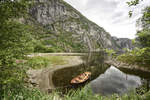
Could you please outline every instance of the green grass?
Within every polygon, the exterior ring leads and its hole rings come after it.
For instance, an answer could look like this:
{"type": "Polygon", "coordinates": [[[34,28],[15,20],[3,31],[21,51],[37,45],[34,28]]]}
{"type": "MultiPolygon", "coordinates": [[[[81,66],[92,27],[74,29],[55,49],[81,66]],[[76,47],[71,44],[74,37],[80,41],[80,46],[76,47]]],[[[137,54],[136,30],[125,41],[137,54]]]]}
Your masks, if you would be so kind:
{"type": "Polygon", "coordinates": [[[55,65],[62,65],[67,64],[67,60],[65,59],[68,57],[64,56],[37,56],[35,57],[29,58],[27,62],[26,61],[27,66],[29,66],[31,68],[35,69],[39,69],[49,67],[53,67],[55,65]]]}
{"type": "Polygon", "coordinates": [[[69,56],[46,56],[44,57],[50,61],[52,65],[62,65],[67,64],[67,61],[64,59],[69,56]]]}
{"type": "Polygon", "coordinates": [[[49,94],[38,91],[40,90],[35,89],[21,88],[14,89],[13,91],[9,89],[6,90],[3,96],[3,99],[1,100],[149,100],[150,98],[150,94],[149,94],[146,96],[143,95],[143,96],[138,95],[134,93],[130,93],[129,95],[125,94],[121,96],[120,96],[116,94],[109,96],[103,96],[99,94],[95,94],[88,88],[87,87],[89,86],[87,86],[82,89],[74,90],[69,91],[67,94],[63,94],[59,91],[53,91],[53,92],[49,94]]]}
{"type": "Polygon", "coordinates": [[[19,88],[17,88],[13,90],[14,89],[6,89],[4,94],[3,97],[0,98],[2,100],[54,100],[54,98],[58,98],[59,97],[57,93],[55,92],[54,91],[51,95],[45,94],[36,89],[30,89],[23,87],[19,88]]]}
{"type": "Polygon", "coordinates": [[[28,59],[27,64],[26,62],[27,66],[29,66],[30,68],[37,69],[44,68],[48,66],[49,64],[50,66],[50,63],[48,59],[47,58],[38,56],[39,57],[35,57],[28,59]]]}
{"type": "Polygon", "coordinates": [[[75,91],[72,91],[66,95],[65,96],[65,100],[142,100],[142,97],[136,94],[131,92],[129,95],[125,94],[122,96],[118,96],[120,95],[115,94],[108,96],[103,96],[99,94],[95,94],[90,90],[92,89],[88,88],[88,86],[84,87],[83,89],[75,91]]]}

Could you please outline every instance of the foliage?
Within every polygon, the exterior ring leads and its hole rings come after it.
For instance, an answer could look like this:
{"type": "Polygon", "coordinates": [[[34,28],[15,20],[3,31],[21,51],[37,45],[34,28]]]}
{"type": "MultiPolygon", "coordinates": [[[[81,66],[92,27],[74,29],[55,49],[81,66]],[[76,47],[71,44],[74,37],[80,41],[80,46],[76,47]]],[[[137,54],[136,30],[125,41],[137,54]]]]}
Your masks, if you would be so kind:
{"type": "Polygon", "coordinates": [[[126,3],[130,6],[137,6],[135,5],[139,4],[140,1],[143,1],[141,0],[133,0],[126,3]]]}
{"type": "MultiPolygon", "coordinates": [[[[142,0],[134,0],[126,2],[130,8],[132,6],[136,6],[141,2],[139,1],[144,1],[142,0]]],[[[133,13],[133,11],[129,11],[128,13],[129,17],[131,17],[133,13]]]]}
{"type": "Polygon", "coordinates": [[[110,96],[106,97],[107,96],[102,96],[99,94],[95,94],[91,91],[90,87],[86,87],[88,86],[85,87],[81,89],[74,90],[70,90],[68,93],[64,94],[63,94],[59,91],[56,90],[51,93],[52,94],[47,94],[43,93],[36,89],[30,89],[22,87],[23,88],[18,88],[13,91],[9,89],[6,90],[4,95],[4,99],[7,100],[117,100],[115,99],[120,100],[144,100],[145,97],[145,100],[149,100],[148,97],[150,96],[143,96],[143,97],[134,93],[131,93],[127,95],[127,94],[120,96],[116,94],[114,94],[110,96]]]}
{"type": "Polygon", "coordinates": [[[21,86],[17,87],[14,89],[6,88],[5,91],[4,95],[0,95],[3,96],[3,100],[54,100],[59,97],[58,94],[59,93],[54,92],[50,94],[52,95],[50,95],[43,93],[40,91],[36,89],[30,89],[23,86],[19,87],[21,86]]]}
{"type": "Polygon", "coordinates": [[[27,53],[32,51],[32,43],[31,33],[28,29],[30,26],[25,25],[19,22],[20,21],[15,21],[15,19],[20,18],[26,15],[27,8],[28,6],[27,1],[29,0],[1,0],[0,3],[0,45],[1,43],[0,50],[0,91],[1,97],[4,93],[4,90],[7,88],[12,89],[12,90],[19,87],[23,81],[24,76],[25,78],[24,71],[24,70],[22,66],[18,64],[16,64],[16,59],[20,59],[24,57],[27,53]]]}
{"type": "Polygon", "coordinates": [[[1,99],[2,97],[1,96],[3,96],[5,92],[6,89],[9,89],[14,90],[20,86],[23,82],[25,80],[23,80],[25,77],[25,71],[22,66],[12,67],[14,66],[10,67],[6,66],[5,67],[1,67],[0,70],[0,78],[1,76],[0,81],[0,95],[1,93],[0,97],[1,99]]]}
{"type": "Polygon", "coordinates": [[[149,92],[145,94],[145,100],[150,100],[150,90],[149,92]]]}
{"type": "Polygon", "coordinates": [[[136,35],[137,35],[137,37],[134,42],[138,45],[139,48],[137,48],[131,51],[129,51],[125,54],[120,55],[118,58],[118,60],[125,62],[125,63],[134,64],[143,65],[141,66],[148,67],[149,69],[150,60],[149,55],[150,57],[150,30],[149,25],[150,27],[150,20],[149,22],[150,16],[150,7],[149,7],[145,8],[145,9],[143,13],[143,16],[139,19],[141,22],[142,30],[138,31],[136,35]]]}
{"type": "Polygon", "coordinates": [[[83,52],[81,51],[85,50],[85,46],[80,41],[76,41],[76,38],[72,37],[72,34],[74,33],[63,31],[60,30],[61,33],[53,34],[45,32],[46,33],[40,34],[34,34],[32,35],[38,37],[37,41],[34,42],[34,52],[48,53],[53,52],[83,52]]]}
{"type": "Polygon", "coordinates": [[[50,42],[54,48],[55,48],[62,51],[69,52],[83,52],[81,51],[85,50],[85,46],[79,41],[75,41],[77,40],[71,35],[74,33],[68,32],[64,32],[62,31],[59,35],[55,37],[57,39],[54,40],[53,38],[53,43],[51,40],[50,42]]]}
{"type": "Polygon", "coordinates": [[[47,53],[58,52],[62,52],[64,50],[62,50],[57,47],[52,46],[50,47],[43,45],[40,41],[38,44],[37,42],[34,46],[34,52],[43,53],[47,53]]]}
{"type": "Polygon", "coordinates": [[[141,19],[143,29],[144,28],[148,28],[148,27],[150,23],[150,7],[146,7],[144,10],[143,15],[141,19]]]}
{"type": "Polygon", "coordinates": [[[95,96],[94,95],[92,91],[91,91],[89,87],[86,87],[84,88],[80,90],[81,89],[76,90],[72,90],[67,94],[65,96],[66,100],[99,100],[97,99],[102,100],[102,98],[100,95],[99,97],[95,96]]]}
{"type": "Polygon", "coordinates": [[[0,88],[0,92],[3,92],[4,89],[8,87],[13,87],[17,84],[18,86],[22,81],[23,77],[24,69],[21,69],[16,63],[16,59],[20,59],[24,57],[27,53],[32,51],[32,45],[31,41],[32,39],[30,37],[30,32],[26,29],[28,29],[28,26],[24,25],[14,21],[8,21],[8,22],[4,24],[6,25],[1,27],[0,36],[0,45],[1,43],[0,50],[0,76],[1,78],[0,83],[1,87],[0,88]]]}
{"type": "Polygon", "coordinates": [[[137,35],[137,37],[138,35],[137,40],[142,47],[150,47],[150,29],[145,29],[143,30],[138,32],[137,35]]]}
{"type": "Polygon", "coordinates": [[[0,61],[2,65],[7,65],[8,67],[8,63],[9,64],[13,65],[12,64],[13,59],[18,59],[22,58],[25,54],[32,51],[33,50],[31,41],[32,39],[30,35],[30,32],[28,30],[28,26],[24,25],[14,21],[12,22],[13,21],[9,21],[5,24],[6,25],[1,27],[0,36],[0,45],[1,43],[0,50],[0,61]]]}
{"type": "Polygon", "coordinates": [[[108,56],[116,57],[116,52],[112,49],[107,49],[103,50],[108,54],[108,56]]]}
{"type": "Polygon", "coordinates": [[[141,27],[139,28],[145,29],[149,29],[150,27],[150,6],[146,7],[143,11],[143,13],[142,17],[137,20],[137,25],[141,27]]]}
{"type": "Polygon", "coordinates": [[[150,63],[150,57],[149,59],[150,53],[150,49],[148,46],[147,48],[143,48],[141,49],[137,48],[133,50],[119,56],[116,58],[119,60],[126,63],[133,64],[144,65],[142,66],[148,67],[148,66],[150,63]]]}
{"type": "Polygon", "coordinates": [[[148,92],[147,95],[142,95],[142,96],[137,94],[133,91],[132,91],[127,94],[119,95],[115,94],[107,96],[103,96],[100,94],[94,94],[89,86],[85,86],[84,88],[76,90],[73,90],[69,91],[69,93],[64,96],[64,99],[67,100],[149,100],[149,98],[150,94],[148,92]]]}
{"type": "Polygon", "coordinates": [[[39,57],[34,57],[29,59],[26,63],[27,63],[27,67],[28,65],[29,67],[34,69],[38,69],[46,67],[50,64],[49,60],[44,57],[37,56],[39,57]]]}
{"type": "MultiPolygon", "coordinates": [[[[16,63],[16,59],[22,59],[27,53],[32,52],[33,48],[32,47],[32,39],[30,33],[30,31],[28,29],[29,26],[25,25],[15,21],[7,21],[1,26],[0,37],[0,42],[1,46],[0,47],[0,74],[1,72],[0,76],[1,78],[0,82],[0,86],[1,84],[3,86],[0,88],[3,88],[11,86],[13,87],[16,84],[20,84],[20,82],[18,82],[23,80],[20,80],[24,77],[22,75],[24,71],[24,70],[19,67],[16,63]]],[[[1,90],[3,90],[4,89],[0,89],[1,90]]]]}
{"type": "Polygon", "coordinates": [[[29,4],[28,0],[1,0],[0,3],[0,31],[0,45],[1,43],[0,52],[0,61],[2,65],[7,65],[13,58],[17,58],[21,57],[26,53],[31,50],[30,46],[29,40],[32,40],[30,34],[31,32],[28,30],[29,26],[22,24],[16,21],[14,21],[15,18],[19,18],[25,16],[27,12],[26,13],[28,5],[29,6],[28,2],[29,4]]]}
{"type": "Polygon", "coordinates": [[[27,9],[29,5],[29,1],[28,3],[29,0],[1,0],[0,3],[0,26],[3,26],[1,25],[6,24],[4,23],[10,19],[15,18],[19,18],[25,16],[27,9]]]}

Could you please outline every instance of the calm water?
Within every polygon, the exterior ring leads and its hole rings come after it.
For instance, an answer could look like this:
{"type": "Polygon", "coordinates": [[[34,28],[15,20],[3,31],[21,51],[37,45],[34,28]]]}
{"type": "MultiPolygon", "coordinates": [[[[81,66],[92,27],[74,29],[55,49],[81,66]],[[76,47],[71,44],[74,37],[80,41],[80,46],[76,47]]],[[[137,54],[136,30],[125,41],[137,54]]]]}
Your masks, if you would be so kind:
{"type": "MultiPolygon", "coordinates": [[[[86,63],[84,64],[78,65],[80,66],[66,68],[59,70],[55,71],[53,77],[53,83],[54,83],[56,88],[59,87],[67,87],[71,86],[70,82],[72,78],[73,78],[82,73],[86,71],[90,71],[92,74],[88,84],[89,84],[93,92],[97,94],[108,95],[115,94],[113,93],[121,94],[128,93],[130,90],[135,89],[142,86],[146,86],[146,88],[149,88],[150,84],[150,73],[143,72],[138,70],[134,71],[136,70],[120,69],[118,69],[113,66],[108,65],[104,63],[105,55],[104,57],[103,53],[93,53],[83,57],[86,63]]],[[[82,83],[81,85],[83,85],[82,83]]]]}
{"type": "MultiPolygon", "coordinates": [[[[125,73],[118,69],[113,66],[110,67],[105,71],[106,72],[100,75],[94,80],[90,82],[90,85],[94,93],[100,93],[104,95],[108,95],[113,94],[115,93],[120,94],[126,93],[141,86],[141,85],[145,84],[149,86],[150,84],[150,82],[148,81],[150,78],[148,79],[143,78],[137,75],[131,74],[129,74],[125,73]]],[[[150,76],[150,73],[149,74],[150,76]]]]}

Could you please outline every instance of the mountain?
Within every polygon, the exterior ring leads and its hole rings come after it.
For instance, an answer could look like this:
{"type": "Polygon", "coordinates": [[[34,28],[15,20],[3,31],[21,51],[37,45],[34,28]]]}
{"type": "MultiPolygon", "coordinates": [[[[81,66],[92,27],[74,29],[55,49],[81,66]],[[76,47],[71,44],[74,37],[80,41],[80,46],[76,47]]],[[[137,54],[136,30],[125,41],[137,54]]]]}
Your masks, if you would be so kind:
{"type": "Polygon", "coordinates": [[[62,0],[34,0],[34,4],[33,5],[29,10],[30,17],[26,18],[25,22],[33,26],[33,30],[34,30],[36,34],[33,34],[36,39],[39,43],[39,40],[43,47],[44,46],[51,48],[55,48],[56,51],[59,50],[67,52],[92,51],[99,50],[105,48],[115,49],[115,50],[119,49],[116,45],[116,41],[112,38],[108,32],[107,32],[101,27],[92,22],[71,6],[62,0]]]}
{"type": "Polygon", "coordinates": [[[112,38],[115,42],[117,47],[120,48],[120,51],[125,51],[123,50],[124,48],[127,49],[131,50],[135,48],[135,45],[132,44],[132,40],[127,38],[118,38],[113,36],[112,38]]]}

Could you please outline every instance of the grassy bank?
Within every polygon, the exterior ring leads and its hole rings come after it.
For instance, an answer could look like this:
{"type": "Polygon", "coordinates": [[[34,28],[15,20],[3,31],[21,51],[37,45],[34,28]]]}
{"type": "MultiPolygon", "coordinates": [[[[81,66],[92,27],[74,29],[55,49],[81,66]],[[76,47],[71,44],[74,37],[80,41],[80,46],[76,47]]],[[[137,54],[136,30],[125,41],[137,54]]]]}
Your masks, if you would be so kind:
{"type": "Polygon", "coordinates": [[[28,58],[26,64],[28,66],[33,69],[37,69],[49,67],[54,67],[54,65],[63,65],[68,63],[65,56],[35,56],[37,57],[28,58]]]}
{"type": "Polygon", "coordinates": [[[125,94],[121,96],[119,96],[116,94],[109,96],[105,97],[107,96],[103,96],[96,94],[98,95],[93,94],[91,90],[88,88],[87,87],[83,88],[84,89],[74,91],[72,90],[66,94],[62,95],[61,92],[57,91],[54,91],[50,94],[45,94],[39,91],[39,90],[34,89],[30,90],[32,89],[22,88],[14,89],[14,91],[6,90],[4,95],[3,100],[148,100],[150,99],[150,95],[149,94],[141,96],[142,95],[138,95],[134,93],[131,93],[127,95],[128,94],[125,94]]]}

